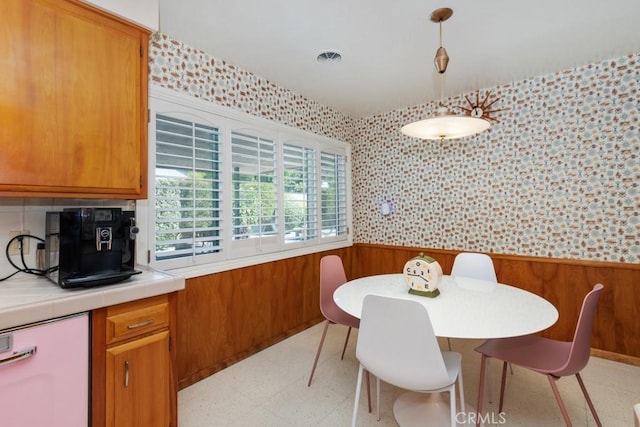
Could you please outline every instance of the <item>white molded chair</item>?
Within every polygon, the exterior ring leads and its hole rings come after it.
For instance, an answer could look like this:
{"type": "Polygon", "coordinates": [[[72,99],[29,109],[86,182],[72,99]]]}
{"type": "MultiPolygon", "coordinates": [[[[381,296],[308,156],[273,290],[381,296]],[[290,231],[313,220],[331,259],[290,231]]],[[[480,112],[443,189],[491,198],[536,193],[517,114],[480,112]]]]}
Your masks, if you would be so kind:
{"type": "Polygon", "coordinates": [[[380,380],[401,388],[423,393],[448,392],[450,397],[451,417],[451,425],[456,427],[456,406],[455,385],[457,381],[460,400],[460,412],[464,412],[465,405],[461,365],[462,354],[455,352],[441,352],[426,308],[417,301],[384,297],[375,295],[367,295],[364,300],[356,350],[356,356],[360,363],[357,382],[352,422],[352,427],[356,424],[363,374],[365,370],[376,376],[377,393],[376,416],[380,420],[380,380]]]}
{"type": "MultiPolygon", "coordinates": [[[[463,252],[456,255],[451,272],[451,276],[455,277],[459,276],[488,281],[497,282],[497,278],[492,260],[488,255],[481,253],[463,252]]],[[[449,338],[447,338],[449,352],[451,350],[451,343],[449,338]]]]}
{"type": "Polygon", "coordinates": [[[462,252],[455,257],[453,266],[451,272],[451,276],[457,276],[468,277],[481,280],[496,282],[497,278],[492,259],[487,255],[482,253],[462,252]]]}
{"type": "MultiPolygon", "coordinates": [[[[483,253],[467,252],[461,252],[455,257],[451,272],[451,276],[467,277],[475,279],[493,282],[497,282],[497,277],[494,265],[491,257],[483,253]]],[[[487,368],[488,392],[488,397],[490,402],[492,402],[492,384],[490,370],[487,368]]],[[[448,349],[451,351],[451,343],[449,338],[447,338],[448,349]]],[[[509,364],[510,372],[513,373],[511,365],[509,364]]]]}
{"type": "Polygon", "coordinates": [[[635,427],[640,427],[640,403],[638,403],[634,405],[634,415],[635,427]]]}

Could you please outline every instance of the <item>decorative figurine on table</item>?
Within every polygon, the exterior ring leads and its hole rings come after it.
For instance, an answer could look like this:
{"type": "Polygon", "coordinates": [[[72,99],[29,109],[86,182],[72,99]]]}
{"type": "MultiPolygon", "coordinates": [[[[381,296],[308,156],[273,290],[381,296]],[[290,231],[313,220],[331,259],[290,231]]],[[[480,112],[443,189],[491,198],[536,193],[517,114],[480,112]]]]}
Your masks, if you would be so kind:
{"type": "Polygon", "coordinates": [[[438,288],[443,275],[442,268],[436,260],[420,252],[420,255],[411,259],[405,264],[403,272],[406,283],[410,286],[409,293],[429,297],[437,297],[440,293],[438,288]]]}

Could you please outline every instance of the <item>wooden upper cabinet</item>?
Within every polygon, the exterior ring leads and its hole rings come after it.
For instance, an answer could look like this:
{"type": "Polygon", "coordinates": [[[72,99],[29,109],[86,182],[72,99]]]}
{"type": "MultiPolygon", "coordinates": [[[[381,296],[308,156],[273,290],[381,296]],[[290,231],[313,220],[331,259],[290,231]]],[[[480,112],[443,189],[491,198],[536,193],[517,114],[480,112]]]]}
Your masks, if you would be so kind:
{"type": "Polygon", "coordinates": [[[75,0],[1,0],[0,5],[0,197],[145,198],[147,193],[147,113],[148,45],[149,31],[75,0]]]}

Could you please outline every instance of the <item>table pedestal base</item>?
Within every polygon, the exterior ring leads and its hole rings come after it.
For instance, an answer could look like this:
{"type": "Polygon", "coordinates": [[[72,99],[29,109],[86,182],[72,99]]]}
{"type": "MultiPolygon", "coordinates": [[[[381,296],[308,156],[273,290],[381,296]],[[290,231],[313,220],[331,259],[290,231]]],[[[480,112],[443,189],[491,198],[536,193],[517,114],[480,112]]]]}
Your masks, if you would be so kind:
{"type": "MultiPolygon", "coordinates": [[[[446,426],[451,426],[451,420],[449,400],[445,393],[429,393],[407,392],[398,397],[395,402],[393,408],[394,417],[401,427],[424,426],[431,426],[435,427],[446,426]]],[[[461,413],[457,414],[456,420],[458,426],[475,425],[475,409],[467,404],[465,404],[465,410],[471,417],[461,413]],[[466,423],[471,418],[472,423],[466,423]]]]}

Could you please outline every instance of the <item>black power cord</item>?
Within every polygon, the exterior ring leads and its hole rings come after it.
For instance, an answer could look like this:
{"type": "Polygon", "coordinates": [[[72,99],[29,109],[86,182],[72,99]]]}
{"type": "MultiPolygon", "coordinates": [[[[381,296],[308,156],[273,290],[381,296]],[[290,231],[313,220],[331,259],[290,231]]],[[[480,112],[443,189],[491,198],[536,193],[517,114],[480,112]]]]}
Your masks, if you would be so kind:
{"type": "Polygon", "coordinates": [[[25,260],[24,255],[24,238],[31,238],[43,243],[46,242],[41,238],[35,236],[27,234],[19,234],[11,238],[7,244],[5,250],[5,254],[8,261],[17,271],[3,278],[0,278],[0,282],[6,280],[21,272],[34,275],[41,276],[46,276],[47,270],[36,269],[28,267],[25,260]],[[20,257],[23,267],[20,267],[14,263],[9,252],[11,244],[16,240],[19,242],[20,250],[20,257]]]}

